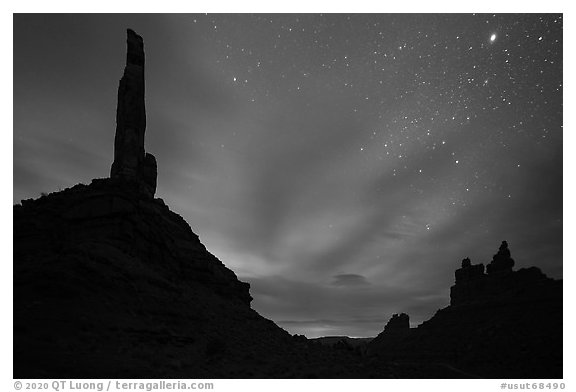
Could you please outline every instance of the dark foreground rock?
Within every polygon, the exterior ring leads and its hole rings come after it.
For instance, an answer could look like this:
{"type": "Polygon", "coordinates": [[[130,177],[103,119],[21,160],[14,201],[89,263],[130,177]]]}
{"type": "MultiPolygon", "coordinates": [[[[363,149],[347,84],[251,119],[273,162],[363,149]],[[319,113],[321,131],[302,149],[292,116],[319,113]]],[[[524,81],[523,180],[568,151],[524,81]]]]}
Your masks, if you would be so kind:
{"type": "Polygon", "coordinates": [[[438,311],[431,319],[412,329],[386,329],[368,345],[370,355],[385,363],[394,362],[416,366],[420,363],[437,364],[457,369],[463,377],[508,378],[562,378],[562,318],[562,281],[549,279],[536,267],[512,271],[513,262],[507,243],[503,242],[499,251],[488,266],[486,275],[482,264],[473,265],[469,259],[464,259],[461,268],[456,271],[456,283],[451,289],[451,305],[438,311]]]}
{"type": "MultiPolygon", "coordinates": [[[[488,377],[493,378],[562,378],[562,282],[549,279],[534,267],[493,275],[457,272],[457,290],[468,293],[417,328],[410,328],[407,314],[395,315],[381,334],[370,342],[357,346],[342,338],[332,345],[289,334],[251,309],[249,288],[204,247],[185,221],[165,205],[161,199],[150,199],[137,184],[115,179],[101,179],[33,200],[26,200],[14,207],[14,378],[430,378],[488,377]]],[[[463,269],[480,270],[465,261],[463,269]]]]}
{"type": "Polygon", "coordinates": [[[218,368],[197,359],[230,360],[244,350],[244,345],[286,345],[291,336],[250,309],[249,285],[242,282],[201,244],[198,238],[182,218],[168,209],[160,199],[151,199],[137,192],[138,185],[107,179],[96,180],[89,186],[82,185],[32,201],[25,201],[14,209],[14,281],[15,377],[142,377],[147,375],[218,374],[218,368]]]}
{"type": "Polygon", "coordinates": [[[139,193],[139,184],[113,179],[101,179],[33,200],[26,200],[14,207],[14,378],[257,378],[280,377],[316,378],[393,377],[388,367],[365,368],[358,353],[332,349],[314,344],[303,337],[294,337],[250,308],[249,285],[238,280],[235,274],[207,251],[185,221],[165,205],[161,199],[150,199],[146,193],[139,193]]]}

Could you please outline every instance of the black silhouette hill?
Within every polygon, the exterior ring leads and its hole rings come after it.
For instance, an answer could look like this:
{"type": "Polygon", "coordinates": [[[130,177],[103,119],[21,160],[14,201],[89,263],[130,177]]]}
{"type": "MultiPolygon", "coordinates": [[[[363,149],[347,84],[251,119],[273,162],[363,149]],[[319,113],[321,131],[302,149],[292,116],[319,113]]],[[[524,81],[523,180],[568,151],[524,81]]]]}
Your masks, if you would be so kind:
{"type": "MultiPolygon", "coordinates": [[[[215,363],[230,361],[240,364],[242,360],[233,356],[272,346],[271,355],[288,346],[291,336],[250,309],[249,285],[237,280],[236,275],[207,251],[183,219],[168,209],[160,199],[150,199],[138,193],[136,185],[110,179],[94,180],[89,186],[81,185],[28,202],[14,209],[14,280],[15,378],[145,377],[164,376],[221,376],[215,363]]],[[[230,376],[251,375],[244,369],[227,369],[230,376]]],[[[275,362],[261,353],[263,360],[275,362]]]]}
{"type": "Polygon", "coordinates": [[[415,328],[409,328],[409,316],[405,314],[394,315],[383,330],[369,345],[369,354],[387,363],[391,361],[412,364],[424,361],[447,364],[466,372],[470,375],[493,378],[562,378],[562,319],[562,281],[547,278],[536,266],[513,271],[514,262],[505,240],[484,271],[484,264],[472,264],[469,258],[462,260],[462,267],[455,271],[456,283],[451,288],[451,302],[449,306],[436,312],[432,318],[415,328]]]}
{"type": "Polygon", "coordinates": [[[240,282],[235,274],[205,248],[185,220],[156,197],[157,159],[143,148],[146,120],[144,101],[144,55],[142,38],[129,29],[126,66],[119,86],[114,155],[110,176],[14,205],[14,378],[373,378],[421,378],[486,377],[553,378],[562,376],[562,282],[548,278],[535,268],[512,271],[514,263],[505,242],[484,273],[483,265],[472,265],[467,258],[456,272],[456,282],[451,291],[451,304],[417,328],[410,329],[408,315],[395,315],[382,333],[372,340],[342,337],[314,339],[293,336],[252,309],[248,283],[240,282]]]}

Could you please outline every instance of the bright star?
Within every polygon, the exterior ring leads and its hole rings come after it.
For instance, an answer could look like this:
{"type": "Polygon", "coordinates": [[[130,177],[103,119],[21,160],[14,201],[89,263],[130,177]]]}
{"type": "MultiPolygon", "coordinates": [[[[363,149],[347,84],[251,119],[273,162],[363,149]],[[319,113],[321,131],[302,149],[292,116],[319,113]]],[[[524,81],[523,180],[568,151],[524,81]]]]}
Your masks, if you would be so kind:
{"type": "Polygon", "coordinates": [[[496,34],[494,34],[496,33],[492,34],[490,38],[490,42],[494,42],[496,38],[496,34]]]}

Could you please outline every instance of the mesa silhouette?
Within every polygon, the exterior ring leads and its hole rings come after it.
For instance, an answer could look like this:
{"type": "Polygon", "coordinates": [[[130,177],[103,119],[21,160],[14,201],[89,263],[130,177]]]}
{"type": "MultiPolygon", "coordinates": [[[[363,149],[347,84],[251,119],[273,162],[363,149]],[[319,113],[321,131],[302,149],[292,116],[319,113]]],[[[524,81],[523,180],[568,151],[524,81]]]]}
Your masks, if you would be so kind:
{"type": "Polygon", "coordinates": [[[326,338],[308,340],[300,335],[293,336],[252,309],[248,283],[240,282],[235,274],[205,248],[182,217],[171,211],[160,198],[156,198],[157,164],[154,155],[145,152],[145,61],[142,37],[128,29],[126,66],[119,87],[113,162],[109,178],[93,180],[89,186],[83,184],[14,205],[14,378],[423,378],[482,377],[515,378],[562,378],[562,282],[548,278],[536,268],[513,271],[514,262],[505,241],[486,269],[465,259],[457,272],[450,305],[416,328],[410,328],[408,314],[395,315],[375,339],[326,338]]]}

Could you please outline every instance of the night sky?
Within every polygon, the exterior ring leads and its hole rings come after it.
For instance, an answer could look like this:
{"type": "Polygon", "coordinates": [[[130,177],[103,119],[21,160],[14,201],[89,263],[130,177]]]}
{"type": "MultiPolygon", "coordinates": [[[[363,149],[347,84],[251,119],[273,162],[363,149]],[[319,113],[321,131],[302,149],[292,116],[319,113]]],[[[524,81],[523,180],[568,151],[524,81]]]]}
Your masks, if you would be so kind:
{"type": "Polygon", "coordinates": [[[20,15],[14,16],[14,203],[108,175],[113,158],[117,88],[125,64],[126,28],[131,27],[144,38],[146,57],[147,149],[158,160],[158,196],[187,220],[206,247],[251,286],[254,309],[289,331],[312,337],[327,335],[375,336],[393,313],[407,312],[414,326],[431,317],[436,310],[447,305],[455,270],[465,256],[487,265],[503,239],[508,241],[517,268],[539,266],[549,277],[562,278],[562,15],[347,14],[201,15],[20,15]]]}

